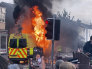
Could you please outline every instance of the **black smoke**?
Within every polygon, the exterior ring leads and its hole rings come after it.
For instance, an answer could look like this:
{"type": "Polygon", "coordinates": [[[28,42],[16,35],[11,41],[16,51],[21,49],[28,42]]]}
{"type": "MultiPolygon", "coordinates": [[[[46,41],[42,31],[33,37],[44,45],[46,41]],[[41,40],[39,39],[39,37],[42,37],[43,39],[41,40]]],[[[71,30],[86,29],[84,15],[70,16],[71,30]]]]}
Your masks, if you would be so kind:
{"type": "Polygon", "coordinates": [[[51,9],[52,7],[52,5],[51,0],[14,0],[14,1],[16,5],[14,12],[14,15],[13,13],[15,21],[17,17],[18,19],[18,15],[19,17],[21,12],[22,11],[24,6],[26,6],[30,8],[32,8],[34,6],[38,6],[40,11],[43,13],[43,18],[46,18],[51,16],[51,12],[47,9],[51,9]],[[16,16],[16,14],[17,14],[17,15],[16,16]]]}
{"type": "Polygon", "coordinates": [[[26,5],[31,7],[35,5],[39,5],[37,6],[44,5],[41,7],[45,6],[49,6],[47,7],[52,8],[52,3],[51,2],[53,1],[49,0],[14,0],[14,1],[16,4],[21,6],[22,7],[26,5]]]}
{"type": "Polygon", "coordinates": [[[18,17],[19,17],[21,12],[21,8],[17,5],[14,9],[13,16],[15,20],[15,23],[18,19],[18,17]]]}

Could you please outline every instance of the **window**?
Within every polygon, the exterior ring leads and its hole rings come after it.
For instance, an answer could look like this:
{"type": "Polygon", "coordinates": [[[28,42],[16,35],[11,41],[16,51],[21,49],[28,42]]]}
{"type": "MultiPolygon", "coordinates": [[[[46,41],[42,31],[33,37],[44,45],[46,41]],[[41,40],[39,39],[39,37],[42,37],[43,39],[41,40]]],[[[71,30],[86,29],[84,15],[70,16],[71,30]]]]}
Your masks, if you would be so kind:
{"type": "Polygon", "coordinates": [[[0,13],[0,23],[2,20],[1,14],[0,13]]]}
{"type": "Polygon", "coordinates": [[[2,49],[6,49],[6,36],[1,36],[1,47],[2,49]]]}
{"type": "Polygon", "coordinates": [[[5,23],[5,18],[6,8],[0,7],[0,22],[5,23]]]}
{"type": "Polygon", "coordinates": [[[5,14],[2,14],[2,19],[5,19],[5,14]]]}
{"type": "Polygon", "coordinates": [[[2,22],[1,18],[0,21],[1,22],[2,22]]]}
{"type": "Polygon", "coordinates": [[[17,39],[10,39],[10,47],[13,48],[17,48],[17,39]]]}
{"type": "Polygon", "coordinates": [[[2,13],[6,14],[4,13],[6,13],[6,9],[4,8],[2,8],[2,13]]]}
{"type": "Polygon", "coordinates": [[[3,18],[2,22],[5,23],[5,20],[3,18]]]}
{"type": "Polygon", "coordinates": [[[27,44],[26,39],[19,39],[19,48],[23,48],[27,47],[27,44]]]}
{"type": "Polygon", "coordinates": [[[0,14],[2,9],[0,6],[0,14]]]}
{"type": "Polygon", "coordinates": [[[0,14],[0,22],[6,23],[5,22],[5,14],[0,14]]]}

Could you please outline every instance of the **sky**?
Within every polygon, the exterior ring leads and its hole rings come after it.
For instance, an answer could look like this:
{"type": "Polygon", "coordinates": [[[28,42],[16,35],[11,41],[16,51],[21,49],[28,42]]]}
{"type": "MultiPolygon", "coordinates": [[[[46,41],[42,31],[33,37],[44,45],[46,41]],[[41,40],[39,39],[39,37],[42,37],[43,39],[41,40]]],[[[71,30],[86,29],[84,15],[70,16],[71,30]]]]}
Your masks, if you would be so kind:
{"type": "Polygon", "coordinates": [[[4,2],[11,3],[13,4],[13,0],[0,0],[0,2],[4,2]]]}
{"type": "Polygon", "coordinates": [[[83,21],[84,22],[92,22],[92,0],[54,0],[53,5],[53,11],[52,9],[53,13],[57,13],[57,11],[60,11],[60,14],[61,12],[62,14],[61,10],[62,12],[64,8],[65,10],[66,8],[66,12],[67,11],[72,15],[70,16],[75,16],[75,20],[79,19],[83,21]]]}
{"type": "MultiPolygon", "coordinates": [[[[73,15],[75,18],[75,20],[79,19],[83,21],[84,22],[92,22],[92,0],[53,0],[53,7],[52,11],[54,14],[58,12],[58,10],[61,14],[63,10],[63,9],[67,9],[65,10],[70,13],[72,17],[73,15]]],[[[1,3],[3,1],[9,3],[13,3],[13,0],[0,0],[1,3]]]]}

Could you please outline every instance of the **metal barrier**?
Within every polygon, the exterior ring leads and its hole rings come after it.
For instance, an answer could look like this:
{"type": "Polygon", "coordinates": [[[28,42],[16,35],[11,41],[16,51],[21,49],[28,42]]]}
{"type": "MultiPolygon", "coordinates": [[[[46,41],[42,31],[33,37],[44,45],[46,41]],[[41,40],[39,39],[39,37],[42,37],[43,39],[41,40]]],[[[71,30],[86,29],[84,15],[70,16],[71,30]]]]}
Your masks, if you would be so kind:
{"type": "Polygon", "coordinates": [[[84,54],[83,53],[75,52],[74,54],[73,52],[73,56],[74,60],[76,57],[80,63],[79,64],[79,69],[92,69],[90,66],[90,58],[84,54]]]}

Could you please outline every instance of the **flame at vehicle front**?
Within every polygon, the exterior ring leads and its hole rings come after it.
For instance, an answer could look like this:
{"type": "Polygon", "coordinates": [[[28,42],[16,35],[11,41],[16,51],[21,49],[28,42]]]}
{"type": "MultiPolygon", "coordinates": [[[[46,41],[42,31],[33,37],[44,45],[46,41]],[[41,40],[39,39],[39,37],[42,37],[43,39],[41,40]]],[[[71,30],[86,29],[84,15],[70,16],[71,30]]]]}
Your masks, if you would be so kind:
{"type": "Polygon", "coordinates": [[[42,17],[43,15],[39,9],[39,7],[37,6],[33,6],[35,7],[30,8],[30,12],[32,12],[32,17],[29,18],[31,19],[26,20],[28,19],[25,19],[22,25],[23,31],[22,29],[22,33],[26,33],[31,35],[34,39],[36,41],[36,45],[42,48],[43,48],[44,53],[47,49],[49,49],[50,44],[51,46],[51,41],[46,39],[45,35],[46,33],[45,26],[46,28],[45,22],[42,17]],[[29,21],[31,22],[28,22],[29,21]],[[25,22],[26,22],[26,23],[25,24],[25,22]],[[27,23],[28,23],[28,24],[27,25],[27,23]]]}

